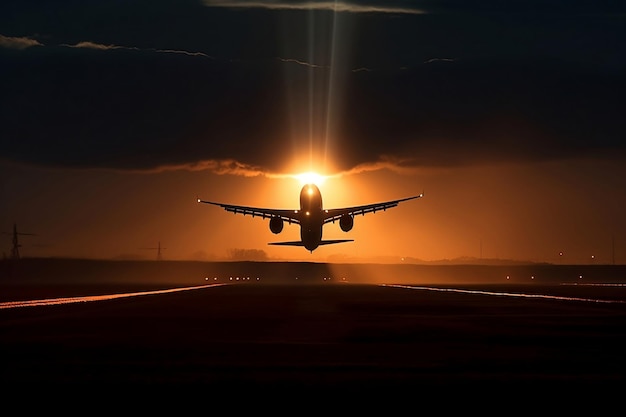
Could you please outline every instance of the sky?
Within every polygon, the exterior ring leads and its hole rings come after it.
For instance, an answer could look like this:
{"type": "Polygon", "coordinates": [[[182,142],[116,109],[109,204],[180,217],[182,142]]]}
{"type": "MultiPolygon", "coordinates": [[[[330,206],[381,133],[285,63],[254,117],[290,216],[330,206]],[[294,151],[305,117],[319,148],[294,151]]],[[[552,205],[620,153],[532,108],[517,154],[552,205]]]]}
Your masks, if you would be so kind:
{"type": "Polygon", "coordinates": [[[393,259],[443,260],[470,257],[566,263],[626,263],[626,48],[626,7],[622,2],[537,0],[519,1],[318,1],[155,0],[7,1],[0,3],[0,233],[0,252],[9,257],[14,223],[20,233],[20,255],[116,259],[156,258],[158,244],[164,260],[203,260],[247,258],[325,261],[393,259]],[[271,234],[267,220],[232,215],[216,207],[196,203],[197,198],[225,203],[272,208],[298,208],[301,183],[292,176],[310,170],[329,176],[320,187],[325,208],[359,205],[426,194],[386,212],[357,217],[352,231],[344,233],[333,223],[324,227],[324,239],[355,239],[352,243],[324,246],[311,253],[302,248],[268,246],[267,242],[299,239],[298,226],[287,226],[280,236],[271,234]]]}

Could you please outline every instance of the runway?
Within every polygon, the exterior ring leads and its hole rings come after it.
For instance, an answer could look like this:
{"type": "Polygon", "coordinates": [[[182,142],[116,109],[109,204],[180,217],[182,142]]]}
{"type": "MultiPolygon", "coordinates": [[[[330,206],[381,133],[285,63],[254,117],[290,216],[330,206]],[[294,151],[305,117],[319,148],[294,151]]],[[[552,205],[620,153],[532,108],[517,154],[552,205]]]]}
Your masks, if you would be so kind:
{"type": "Polygon", "coordinates": [[[270,285],[242,283],[159,289],[117,291],[94,294],[98,287],[88,286],[90,301],[13,307],[0,310],[1,358],[1,379],[3,386],[20,387],[189,387],[231,392],[244,389],[266,392],[305,392],[309,390],[354,393],[394,392],[401,393],[423,389],[530,389],[624,387],[626,380],[626,286],[515,285],[424,286],[348,284],[308,285],[270,285]]]}
{"type": "Polygon", "coordinates": [[[26,307],[36,307],[57,305],[62,304],[83,303],[110,300],[121,298],[134,297],[150,295],[166,294],[173,292],[194,290],[214,286],[225,285],[223,284],[211,284],[201,286],[187,287],[148,291],[131,292],[112,294],[95,295],[68,297],[61,297],[32,300],[10,301],[0,302],[0,310],[5,309],[10,309],[26,307]]]}

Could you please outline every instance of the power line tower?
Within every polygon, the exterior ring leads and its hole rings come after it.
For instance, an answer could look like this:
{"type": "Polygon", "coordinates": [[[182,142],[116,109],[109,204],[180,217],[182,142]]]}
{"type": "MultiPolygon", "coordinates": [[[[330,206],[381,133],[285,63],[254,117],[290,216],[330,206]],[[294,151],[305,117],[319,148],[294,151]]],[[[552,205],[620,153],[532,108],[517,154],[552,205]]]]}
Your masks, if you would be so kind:
{"type": "Polygon", "coordinates": [[[166,249],[168,248],[162,248],[160,242],[159,240],[158,245],[157,247],[142,248],[148,250],[157,250],[157,255],[156,259],[158,260],[162,260],[162,255],[161,251],[166,249]]]}
{"type": "Polygon", "coordinates": [[[20,258],[19,248],[21,247],[21,244],[19,243],[18,236],[36,236],[35,234],[18,232],[16,225],[14,222],[13,228],[13,232],[9,233],[5,232],[4,234],[11,235],[12,233],[12,242],[11,259],[15,260],[19,260],[20,258]]]}

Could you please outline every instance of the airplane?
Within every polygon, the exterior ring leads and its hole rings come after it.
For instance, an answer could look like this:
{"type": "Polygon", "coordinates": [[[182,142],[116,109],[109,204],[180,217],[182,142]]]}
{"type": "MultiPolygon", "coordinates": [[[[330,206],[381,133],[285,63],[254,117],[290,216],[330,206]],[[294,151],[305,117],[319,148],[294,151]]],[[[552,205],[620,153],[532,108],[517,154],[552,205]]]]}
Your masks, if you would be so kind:
{"type": "Polygon", "coordinates": [[[197,202],[218,206],[232,213],[262,217],[262,219],[269,218],[269,227],[272,233],[277,234],[282,233],[285,221],[289,224],[299,224],[301,229],[301,241],[272,242],[268,245],[297,246],[302,246],[312,253],[316,249],[321,245],[326,245],[354,241],[350,239],[322,240],[322,229],[325,224],[338,221],[342,231],[347,232],[353,228],[354,222],[354,216],[383,211],[395,207],[402,202],[423,197],[423,193],[418,195],[396,200],[352,207],[329,209],[323,209],[321,192],[315,184],[310,183],[303,186],[300,193],[300,209],[273,209],[241,206],[208,201],[198,198],[197,202]]]}

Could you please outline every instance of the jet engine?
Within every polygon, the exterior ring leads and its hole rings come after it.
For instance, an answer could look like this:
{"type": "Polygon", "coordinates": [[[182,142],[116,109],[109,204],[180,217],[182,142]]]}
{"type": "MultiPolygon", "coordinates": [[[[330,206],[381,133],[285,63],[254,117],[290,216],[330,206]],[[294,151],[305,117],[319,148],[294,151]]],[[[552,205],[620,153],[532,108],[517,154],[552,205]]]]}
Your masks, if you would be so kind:
{"type": "Polygon", "coordinates": [[[283,220],[279,217],[272,217],[270,220],[269,225],[271,232],[275,234],[278,234],[283,230],[284,224],[283,220]]]}
{"type": "Polygon", "coordinates": [[[345,214],[341,216],[340,221],[340,227],[342,231],[346,232],[350,231],[353,227],[353,218],[350,214],[345,214]]]}

